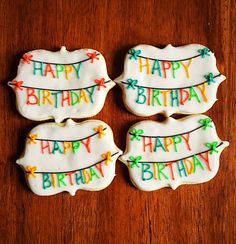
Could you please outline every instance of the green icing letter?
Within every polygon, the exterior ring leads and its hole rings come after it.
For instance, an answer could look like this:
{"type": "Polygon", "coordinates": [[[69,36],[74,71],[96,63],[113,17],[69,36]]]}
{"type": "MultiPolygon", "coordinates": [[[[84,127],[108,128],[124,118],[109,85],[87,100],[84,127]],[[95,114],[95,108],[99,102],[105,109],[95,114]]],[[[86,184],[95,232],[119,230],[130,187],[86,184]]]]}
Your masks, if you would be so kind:
{"type": "Polygon", "coordinates": [[[142,179],[143,181],[150,180],[153,178],[153,174],[150,170],[150,164],[142,163],[142,179]]]}
{"type": "Polygon", "coordinates": [[[144,104],[146,101],[146,96],[144,95],[145,89],[141,87],[138,87],[138,97],[136,101],[138,104],[144,104]]]}

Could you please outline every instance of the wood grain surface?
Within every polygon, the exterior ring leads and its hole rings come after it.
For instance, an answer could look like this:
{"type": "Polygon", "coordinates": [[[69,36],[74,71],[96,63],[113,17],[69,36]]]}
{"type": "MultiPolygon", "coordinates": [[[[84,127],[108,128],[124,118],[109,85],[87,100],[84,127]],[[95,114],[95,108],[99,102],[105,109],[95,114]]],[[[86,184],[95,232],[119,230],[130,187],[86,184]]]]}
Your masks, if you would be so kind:
{"type": "MultiPolygon", "coordinates": [[[[236,83],[236,1],[205,0],[199,1],[172,0],[166,1],[132,0],[62,1],[0,0],[0,78],[2,85],[0,91],[0,156],[0,173],[2,177],[0,189],[0,243],[132,243],[236,243],[236,209],[235,185],[236,161],[235,135],[236,119],[235,115],[236,95],[235,87],[236,83]],[[118,161],[116,169],[117,176],[109,187],[99,192],[78,191],[74,197],[64,193],[48,197],[40,197],[32,193],[25,182],[24,173],[14,162],[22,154],[26,135],[33,127],[40,123],[23,118],[15,109],[15,95],[5,83],[16,76],[18,62],[23,53],[35,49],[58,50],[63,44],[70,50],[87,47],[99,50],[106,59],[109,75],[113,79],[120,75],[123,69],[123,58],[130,47],[142,43],[162,47],[167,44],[180,45],[192,43],[199,43],[205,45],[215,52],[218,68],[227,78],[219,88],[217,96],[219,100],[206,114],[211,116],[215,122],[220,138],[230,141],[231,145],[222,153],[219,172],[216,177],[206,184],[180,186],[176,191],[167,188],[152,192],[143,192],[138,190],[131,184],[126,166],[118,161]]],[[[116,144],[124,151],[126,132],[133,123],[144,119],[131,114],[125,109],[120,88],[117,86],[109,92],[103,109],[95,118],[103,120],[111,126],[114,132],[116,144]]],[[[149,119],[158,120],[162,116],[153,116],[149,119]]]]}

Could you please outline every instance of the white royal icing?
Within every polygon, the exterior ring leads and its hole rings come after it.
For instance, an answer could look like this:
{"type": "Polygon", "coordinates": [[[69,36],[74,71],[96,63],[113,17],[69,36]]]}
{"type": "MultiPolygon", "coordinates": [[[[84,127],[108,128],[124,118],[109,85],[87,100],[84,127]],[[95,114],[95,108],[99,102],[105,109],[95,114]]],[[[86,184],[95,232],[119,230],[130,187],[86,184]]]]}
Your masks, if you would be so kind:
{"type": "Polygon", "coordinates": [[[35,194],[42,195],[53,195],[65,191],[69,192],[73,196],[78,189],[85,190],[99,190],[103,189],[109,185],[115,176],[115,163],[117,159],[123,152],[115,145],[111,128],[107,124],[102,121],[96,120],[90,120],[80,123],[76,123],[70,119],[62,124],[48,123],[40,125],[31,130],[27,138],[25,150],[23,156],[16,161],[25,171],[27,180],[30,187],[35,194]]]}
{"type": "Polygon", "coordinates": [[[125,153],[119,159],[128,166],[130,177],[134,185],[140,189],[146,191],[151,191],[166,187],[170,187],[174,189],[183,184],[193,184],[207,182],[215,176],[219,167],[219,158],[222,150],[230,144],[225,141],[221,141],[216,132],[215,125],[209,117],[202,115],[192,115],[179,120],[168,118],[165,122],[161,123],[148,120],[137,123],[130,128],[127,135],[127,145],[125,153]]]}
{"type": "Polygon", "coordinates": [[[91,49],[84,49],[76,50],[71,52],[67,51],[63,46],[60,51],[54,52],[43,50],[35,50],[24,54],[18,67],[18,72],[16,78],[8,84],[15,90],[17,102],[17,107],[20,113],[25,117],[32,120],[46,120],[52,118],[59,122],[66,118],[84,118],[93,116],[100,112],[104,104],[107,93],[115,84],[108,76],[105,60],[101,53],[91,49]],[[103,85],[99,86],[98,83],[103,85]]]}
{"type": "Polygon", "coordinates": [[[216,66],[216,59],[213,53],[207,47],[197,44],[185,45],[187,46],[175,47],[168,45],[162,49],[148,45],[139,45],[129,50],[125,58],[123,74],[115,80],[121,87],[123,92],[123,100],[128,110],[133,113],[140,116],[150,116],[159,113],[164,113],[169,116],[175,113],[187,114],[202,113],[211,108],[217,99],[216,96],[217,89],[220,83],[225,80],[225,76],[220,73],[216,66]]]}

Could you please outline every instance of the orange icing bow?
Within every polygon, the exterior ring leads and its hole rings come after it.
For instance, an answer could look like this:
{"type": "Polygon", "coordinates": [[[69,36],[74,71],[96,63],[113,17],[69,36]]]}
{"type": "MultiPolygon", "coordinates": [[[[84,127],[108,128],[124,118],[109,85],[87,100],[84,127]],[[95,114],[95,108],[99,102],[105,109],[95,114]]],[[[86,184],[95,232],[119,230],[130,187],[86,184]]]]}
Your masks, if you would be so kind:
{"type": "Polygon", "coordinates": [[[14,80],[10,83],[13,83],[11,84],[15,86],[15,90],[19,89],[20,90],[22,91],[24,89],[21,87],[23,83],[23,81],[18,81],[14,80]]]}
{"type": "Polygon", "coordinates": [[[101,87],[102,87],[106,88],[105,81],[105,79],[103,78],[99,79],[96,79],[95,82],[98,86],[98,90],[99,92],[101,87]]]}
{"type": "Polygon", "coordinates": [[[94,128],[94,131],[99,133],[99,138],[101,139],[103,135],[106,135],[104,131],[103,130],[103,125],[101,125],[96,128],[94,128]]]}
{"type": "Polygon", "coordinates": [[[30,64],[30,61],[33,56],[34,55],[24,54],[23,57],[23,63],[26,64],[30,64]]]}
{"type": "Polygon", "coordinates": [[[30,134],[28,137],[29,141],[28,139],[28,144],[36,144],[37,143],[36,140],[38,137],[38,135],[36,134],[30,134]]]}
{"type": "Polygon", "coordinates": [[[105,164],[108,165],[108,163],[113,161],[111,157],[112,157],[111,152],[109,151],[106,153],[102,154],[102,158],[105,159],[105,164]]]}
{"type": "Polygon", "coordinates": [[[87,56],[91,59],[91,63],[93,63],[94,59],[99,60],[99,57],[98,59],[97,55],[96,51],[95,51],[91,53],[87,53],[87,56]]]}
{"type": "Polygon", "coordinates": [[[37,169],[37,167],[35,166],[27,166],[26,168],[26,172],[28,177],[33,176],[31,177],[36,177],[35,174],[35,173],[37,169]]]}

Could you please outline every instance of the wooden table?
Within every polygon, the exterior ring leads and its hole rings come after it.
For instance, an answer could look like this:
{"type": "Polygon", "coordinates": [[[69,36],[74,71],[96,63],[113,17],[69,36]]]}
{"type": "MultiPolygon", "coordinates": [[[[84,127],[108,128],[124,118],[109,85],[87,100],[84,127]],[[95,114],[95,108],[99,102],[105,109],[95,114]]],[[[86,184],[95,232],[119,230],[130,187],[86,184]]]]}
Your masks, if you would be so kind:
{"type": "MultiPolygon", "coordinates": [[[[2,0],[0,4],[0,51],[1,61],[0,78],[2,85],[0,92],[0,104],[1,112],[0,127],[1,155],[0,172],[3,177],[0,193],[0,243],[145,243],[236,243],[235,220],[235,207],[236,203],[235,190],[236,156],[234,130],[236,123],[235,111],[236,27],[236,0],[196,1],[143,1],[139,0],[121,1],[88,0],[84,1],[46,1],[2,0]],[[219,136],[223,139],[230,141],[231,145],[222,153],[218,175],[212,180],[205,184],[181,186],[175,191],[167,188],[153,192],[142,192],[132,186],[126,166],[118,161],[116,171],[117,175],[111,185],[103,191],[95,192],[78,191],[75,198],[66,193],[48,197],[40,197],[32,193],[26,185],[23,172],[14,162],[23,151],[25,138],[30,129],[40,123],[25,119],[15,109],[15,95],[5,83],[16,76],[18,62],[23,53],[35,49],[57,50],[64,44],[70,50],[86,47],[97,49],[105,56],[110,77],[115,78],[121,74],[123,67],[123,60],[128,49],[139,43],[163,46],[169,43],[180,45],[192,43],[201,43],[215,52],[219,70],[228,77],[220,87],[217,95],[219,100],[207,114],[213,118],[217,126],[219,136]]],[[[95,118],[103,120],[112,127],[117,145],[124,151],[127,130],[134,123],[144,119],[133,115],[125,109],[120,88],[116,86],[108,95],[104,108],[95,118]]],[[[155,120],[160,116],[153,116],[149,118],[155,120]]]]}

